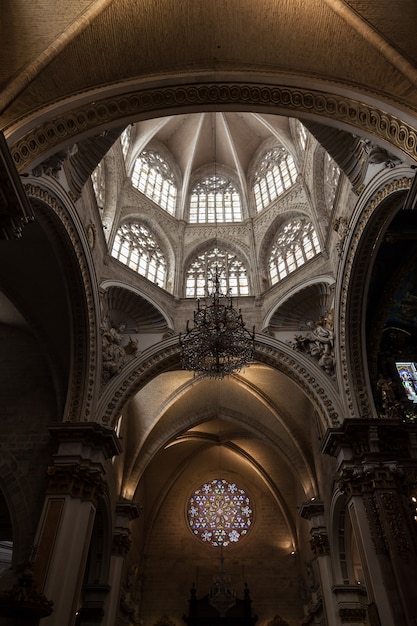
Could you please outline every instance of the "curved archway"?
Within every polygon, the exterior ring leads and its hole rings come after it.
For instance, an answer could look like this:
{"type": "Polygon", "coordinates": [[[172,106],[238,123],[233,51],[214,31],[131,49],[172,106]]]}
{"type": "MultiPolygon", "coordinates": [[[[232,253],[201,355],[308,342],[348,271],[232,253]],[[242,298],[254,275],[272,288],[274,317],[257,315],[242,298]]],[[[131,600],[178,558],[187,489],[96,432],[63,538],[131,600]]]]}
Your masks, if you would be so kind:
{"type": "Polygon", "coordinates": [[[392,113],[383,103],[364,98],[362,92],[357,99],[342,92],[326,92],[319,88],[308,89],[288,84],[274,84],[256,81],[255,76],[253,80],[242,83],[226,78],[213,83],[202,80],[187,84],[170,78],[170,85],[163,82],[158,86],[142,84],[140,89],[111,88],[90,95],[87,103],[80,104],[70,99],[65,103],[61,102],[55,107],[50,107],[48,121],[44,122],[41,114],[28,125],[13,129],[7,135],[15,165],[20,172],[35,166],[47,157],[92,134],[136,121],[181,112],[197,112],[203,110],[247,110],[312,119],[358,133],[369,139],[376,140],[410,162],[417,160],[417,128],[403,119],[401,110],[392,113]]]}

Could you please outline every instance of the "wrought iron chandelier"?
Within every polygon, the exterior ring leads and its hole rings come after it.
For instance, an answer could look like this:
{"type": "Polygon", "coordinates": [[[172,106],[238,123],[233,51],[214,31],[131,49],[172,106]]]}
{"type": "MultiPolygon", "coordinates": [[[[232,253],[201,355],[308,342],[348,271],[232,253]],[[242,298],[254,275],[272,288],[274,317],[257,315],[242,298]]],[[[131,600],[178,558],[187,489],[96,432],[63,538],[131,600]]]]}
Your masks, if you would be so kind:
{"type": "Polygon", "coordinates": [[[197,308],[194,312],[194,326],[190,329],[188,320],[185,335],[180,335],[179,340],[181,348],[181,360],[183,368],[214,378],[221,379],[230,374],[238,371],[253,360],[254,350],[255,326],[252,332],[246,329],[240,309],[234,308],[230,290],[224,294],[221,290],[217,266],[213,279],[213,290],[209,291],[203,301],[197,300],[197,308]]]}
{"type": "Polygon", "coordinates": [[[218,575],[214,576],[213,585],[208,594],[209,600],[209,604],[215,608],[221,617],[225,617],[228,610],[236,604],[236,592],[230,587],[231,580],[224,570],[224,561],[222,548],[221,546],[220,567],[220,571],[218,575]]]}

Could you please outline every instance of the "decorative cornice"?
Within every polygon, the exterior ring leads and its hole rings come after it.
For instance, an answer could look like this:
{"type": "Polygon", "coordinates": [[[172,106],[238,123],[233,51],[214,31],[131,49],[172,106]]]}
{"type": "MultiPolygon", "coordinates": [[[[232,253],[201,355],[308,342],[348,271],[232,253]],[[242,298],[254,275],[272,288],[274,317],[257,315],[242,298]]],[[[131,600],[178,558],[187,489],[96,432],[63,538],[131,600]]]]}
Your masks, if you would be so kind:
{"type": "Polygon", "coordinates": [[[80,423],[72,423],[56,424],[50,425],[48,429],[51,435],[59,444],[74,443],[81,443],[84,449],[88,449],[93,455],[97,450],[102,454],[104,459],[108,459],[121,453],[122,449],[118,438],[114,430],[105,427],[95,422],[84,422],[80,423]]]}
{"type": "Polygon", "coordinates": [[[311,520],[316,517],[323,516],[324,514],[324,506],[323,502],[314,499],[307,502],[303,502],[299,508],[299,516],[305,519],[311,520]]]}
{"type": "Polygon", "coordinates": [[[417,132],[415,128],[388,112],[366,103],[334,93],[283,85],[231,82],[205,82],[172,86],[161,86],[99,99],[96,93],[93,101],[56,116],[30,130],[16,141],[12,148],[12,154],[16,167],[21,171],[29,166],[31,162],[71,141],[75,142],[81,133],[85,136],[88,132],[103,126],[112,126],[138,118],[150,117],[154,114],[163,111],[170,115],[187,110],[196,110],[200,106],[220,108],[229,106],[261,109],[267,112],[290,115],[300,115],[307,114],[318,119],[331,118],[333,122],[359,129],[390,143],[412,159],[416,161],[417,132]]]}

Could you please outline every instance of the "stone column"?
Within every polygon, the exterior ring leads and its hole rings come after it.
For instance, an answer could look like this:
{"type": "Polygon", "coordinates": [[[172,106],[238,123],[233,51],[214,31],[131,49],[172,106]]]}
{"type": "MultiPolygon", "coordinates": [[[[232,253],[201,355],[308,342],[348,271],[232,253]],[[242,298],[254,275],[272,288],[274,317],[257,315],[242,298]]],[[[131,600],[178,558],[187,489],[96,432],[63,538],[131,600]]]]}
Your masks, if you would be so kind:
{"type": "Polygon", "coordinates": [[[326,623],[336,626],[339,622],[335,621],[334,602],[331,589],[333,585],[331,567],[328,534],[324,522],[324,504],[314,498],[308,502],[302,503],[299,509],[299,513],[301,517],[310,521],[311,526],[310,535],[311,535],[310,544],[317,563],[320,580],[320,593],[316,593],[313,599],[311,613],[319,615],[322,610],[326,618],[326,623]],[[319,608],[321,602],[323,606],[321,610],[319,608]]]}
{"type": "Polygon", "coordinates": [[[54,604],[54,611],[50,617],[45,618],[42,626],[72,626],[75,622],[95,515],[97,499],[103,494],[106,487],[104,461],[121,452],[120,444],[114,431],[95,423],[84,422],[52,425],[49,430],[57,445],[57,452],[53,457],[53,463],[48,470],[49,480],[46,497],[37,535],[34,575],[39,588],[54,604]]]}
{"type": "Polygon", "coordinates": [[[417,457],[414,443],[417,425],[394,420],[379,419],[365,420],[347,420],[339,429],[330,429],[323,442],[323,451],[338,458],[339,487],[347,495],[347,504],[359,550],[361,554],[366,584],[371,603],[369,613],[373,626],[414,626],[417,622],[417,597],[415,583],[417,576],[417,537],[411,498],[417,491],[417,457]]]}
{"type": "Polygon", "coordinates": [[[126,557],[129,551],[131,543],[129,523],[140,516],[140,510],[137,504],[126,500],[118,503],[116,507],[116,516],[115,529],[113,539],[112,552],[109,577],[110,591],[106,604],[105,616],[101,626],[114,626],[117,622],[119,611],[122,585],[125,574],[126,562],[126,557]]]}

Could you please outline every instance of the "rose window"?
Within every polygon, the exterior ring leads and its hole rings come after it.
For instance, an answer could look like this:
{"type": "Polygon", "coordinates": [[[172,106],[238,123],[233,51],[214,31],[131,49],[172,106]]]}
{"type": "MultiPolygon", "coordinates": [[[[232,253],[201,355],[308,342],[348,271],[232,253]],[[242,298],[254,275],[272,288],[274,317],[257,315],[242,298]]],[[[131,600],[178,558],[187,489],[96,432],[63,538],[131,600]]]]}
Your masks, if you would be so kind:
{"type": "Polygon", "coordinates": [[[188,509],[188,521],[192,531],[200,540],[213,546],[225,546],[238,541],[247,533],[251,525],[253,516],[253,508],[249,498],[243,489],[239,488],[236,484],[223,479],[215,479],[206,483],[196,490],[190,499],[188,509]]]}

